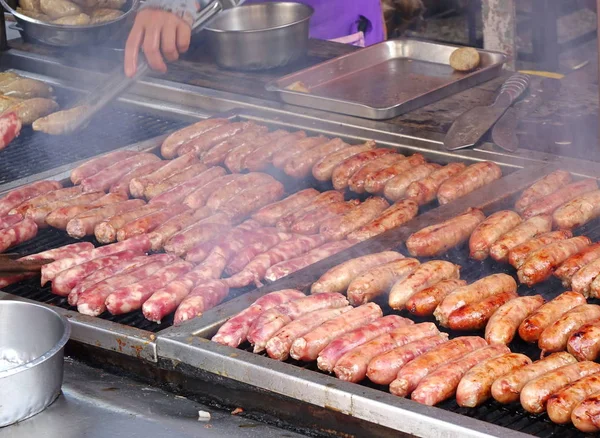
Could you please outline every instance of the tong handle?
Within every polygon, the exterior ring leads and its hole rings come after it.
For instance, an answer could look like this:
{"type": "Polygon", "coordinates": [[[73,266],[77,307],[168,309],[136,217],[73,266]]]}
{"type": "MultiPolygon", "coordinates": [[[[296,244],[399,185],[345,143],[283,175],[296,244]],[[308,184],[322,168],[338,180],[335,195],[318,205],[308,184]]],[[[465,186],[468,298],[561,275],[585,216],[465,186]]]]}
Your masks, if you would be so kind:
{"type": "Polygon", "coordinates": [[[500,92],[495,103],[508,107],[522,95],[526,91],[529,86],[530,82],[529,76],[518,73],[513,75],[504,83],[500,89],[500,92]]]}

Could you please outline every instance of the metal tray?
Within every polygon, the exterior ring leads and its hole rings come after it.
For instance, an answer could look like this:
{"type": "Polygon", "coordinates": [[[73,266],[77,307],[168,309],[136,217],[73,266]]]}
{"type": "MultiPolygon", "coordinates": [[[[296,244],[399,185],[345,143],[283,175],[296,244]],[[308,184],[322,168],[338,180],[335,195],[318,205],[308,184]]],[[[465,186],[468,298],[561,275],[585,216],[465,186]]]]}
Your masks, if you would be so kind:
{"type": "Polygon", "coordinates": [[[404,38],[384,42],[334,59],[270,82],[266,86],[267,90],[279,92],[282,100],[287,103],[349,115],[378,120],[392,118],[469,88],[498,76],[508,56],[497,52],[479,50],[481,64],[475,71],[468,73],[456,72],[449,64],[450,54],[459,47],[404,38]],[[311,93],[292,91],[286,88],[296,82],[302,82],[311,93]]]}

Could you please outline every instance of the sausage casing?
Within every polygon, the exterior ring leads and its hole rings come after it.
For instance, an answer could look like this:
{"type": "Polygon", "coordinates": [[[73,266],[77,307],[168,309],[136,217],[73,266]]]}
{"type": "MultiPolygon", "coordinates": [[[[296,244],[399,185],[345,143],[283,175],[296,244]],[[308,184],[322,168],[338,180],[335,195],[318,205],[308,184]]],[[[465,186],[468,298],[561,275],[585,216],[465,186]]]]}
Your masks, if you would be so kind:
{"type": "Polygon", "coordinates": [[[536,201],[558,190],[571,182],[572,178],[570,173],[562,170],[558,170],[547,175],[539,180],[523,192],[515,204],[516,211],[522,212],[529,206],[536,201]]]}
{"type": "Polygon", "coordinates": [[[458,288],[467,285],[466,281],[457,279],[451,279],[447,280],[444,280],[428,288],[421,290],[410,297],[406,304],[407,310],[413,314],[419,316],[428,316],[433,314],[438,305],[442,302],[445,297],[458,288]]]}
{"type": "Polygon", "coordinates": [[[371,197],[341,217],[335,217],[322,223],[320,227],[320,233],[324,235],[328,240],[341,240],[354,231],[375,219],[389,207],[388,203],[385,199],[378,197],[371,197]]]}
{"type": "Polygon", "coordinates": [[[327,181],[331,180],[334,169],[345,160],[355,155],[375,148],[376,146],[375,141],[368,141],[361,145],[350,146],[334,153],[329,154],[321,159],[313,166],[312,171],[313,176],[319,181],[327,181]]]}
{"type": "Polygon", "coordinates": [[[538,341],[538,347],[542,350],[542,354],[549,352],[553,352],[566,350],[568,341],[571,335],[578,329],[585,324],[600,319],[600,306],[592,304],[582,304],[566,313],[542,332],[538,341]]]}
{"type": "Polygon", "coordinates": [[[392,149],[379,148],[358,153],[346,159],[337,165],[333,170],[331,178],[332,178],[333,187],[337,190],[341,190],[348,187],[350,178],[364,166],[371,161],[385,155],[396,154],[396,151],[392,149]]]}
{"type": "Polygon", "coordinates": [[[519,225],[499,238],[490,248],[490,255],[495,261],[502,262],[508,262],[509,251],[539,234],[549,232],[552,227],[552,218],[547,215],[542,215],[533,217],[524,221],[519,225]]]}
{"type": "Polygon", "coordinates": [[[569,338],[567,346],[567,350],[580,361],[587,360],[593,361],[597,359],[600,354],[600,321],[596,321],[584,325],[578,328],[569,338]]]}
{"type": "Polygon", "coordinates": [[[523,217],[527,218],[543,214],[551,214],[562,205],[581,195],[598,189],[597,181],[593,178],[589,178],[569,184],[529,205],[523,212],[523,217]]]}
{"type": "Polygon", "coordinates": [[[493,213],[478,225],[471,235],[469,241],[470,254],[471,258],[478,260],[483,260],[488,257],[491,246],[503,235],[517,226],[521,223],[521,217],[516,213],[509,210],[493,213]]]}
{"type": "Polygon", "coordinates": [[[564,230],[562,231],[554,231],[541,234],[517,246],[510,251],[509,254],[508,260],[511,265],[517,269],[521,268],[529,256],[535,251],[560,240],[565,240],[573,237],[572,232],[564,230]]]}
{"type": "Polygon", "coordinates": [[[479,330],[484,328],[492,314],[500,307],[518,296],[516,291],[505,291],[486,298],[478,302],[467,304],[451,313],[448,318],[447,326],[452,329],[458,331],[468,331],[479,330]]]}
{"type": "Polygon", "coordinates": [[[485,338],[488,343],[493,344],[495,343],[508,344],[512,341],[520,325],[526,318],[543,305],[545,301],[541,295],[527,296],[514,298],[506,303],[493,313],[486,326],[485,331],[485,338]]]}
{"type": "Polygon", "coordinates": [[[398,227],[412,219],[418,214],[418,206],[416,202],[410,199],[397,202],[382,212],[377,218],[348,235],[348,239],[355,241],[363,241],[387,231],[398,227]]]}
{"type": "Polygon", "coordinates": [[[406,190],[406,197],[413,199],[420,205],[426,204],[435,200],[439,187],[447,180],[461,173],[466,167],[464,163],[457,162],[459,163],[451,163],[438,169],[433,171],[430,175],[423,179],[411,183],[406,190]]]}
{"type": "Polygon", "coordinates": [[[447,180],[439,187],[437,195],[440,204],[446,204],[490,183],[502,177],[502,172],[499,166],[492,162],[477,163],[467,167],[463,172],[447,180]]]}
{"type": "Polygon", "coordinates": [[[395,201],[406,198],[406,192],[409,186],[414,182],[419,181],[427,177],[435,171],[441,168],[441,166],[435,163],[424,163],[411,168],[408,170],[390,179],[385,185],[383,192],[384,196],[389,199],[395,201]]]}
{"type": "Polygon", "coordinates": [[[600,216],[600,190],[596,190],[582,194],[575,198],[554,211],[553,216],[555,227],[561,229],[572,229],[583,225],[600,216]]]}
{"type": "Polygon", "coordinates": [[[547,412],[549,417],[554,423],[561,424],[565,424],[570,422],[573,411],[579,404],[589,397],[596,393],[600,393],[600,375],[595,374],[585,377],[571,384],[565,388],[552,395],[548,400],[547,405],[547,412]]]}
{"type": "Polygon", "coordinates": [[[555,276],[560,279],[565,287],[571,287],[571,282],[572,278],[581,268],[595,260],[600,258],[600,243],[596,243],[591,245],[579,253],[570,257],[566,260],[555,270],[554,275],[555,276]]]}

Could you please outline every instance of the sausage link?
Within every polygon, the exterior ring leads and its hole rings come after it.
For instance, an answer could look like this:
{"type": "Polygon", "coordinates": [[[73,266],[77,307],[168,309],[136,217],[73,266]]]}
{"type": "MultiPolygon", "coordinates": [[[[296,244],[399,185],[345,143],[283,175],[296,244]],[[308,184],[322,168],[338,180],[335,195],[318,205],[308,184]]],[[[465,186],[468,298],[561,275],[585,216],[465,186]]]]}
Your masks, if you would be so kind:
{"type": "Polygon", "coordinates": [[[317,162],[315,164],[312,169],[312,173],[315,179],[325,182],[331,180],[334,169],[342,162],[347,159],[362,152],[363,152],[373,149],[377,146],[374,141],[368,141],[361,145],[350,146],[328,155],[322,158],[317,162]]]}
{"type": "Polygon", "coordinates": [[[382,198],[376,197],[366,199],[362,204],[357,206],[349,212],[342,216],[333,218],[322,223],[320,227],[320,233],[329,240],[342,240],[350,233],[367,224],[377,217],[390,206],[388,202],[382,198]]]}
{"type": "Polygon", "coordinates": [[[226,139],[218,143],[205,152],[201,154],[201,159],[204,164],[208,166],[213,166],[223,164],[229,153],[237,147],[242,146],[255,141],[259,138],[264,138],[264,135],[268,132],[268,128],[260,125],[253,125],[241,133],[231,138],[226,139]]]}
{"type": "Polygon", "coordinates": [[[117,231],[117,241],[123,241],[137,235],[149,233],[157,228],[173,217],[189,210],[186,205],[174,205],[164,209],[156,211],[147,215],[143,216],[128,223],[117,231]]]}
{"type": "Polygon", "coordinates": [[[82,213],[76,216],[67,223],[66,228],[67,233],[72,237],[78,238],[82,238],[87,235],[93,235],[96,225],[111,217],[142,208],[146,203],[142,200],[137,199],[135,200],[129,200],[112,204],[99,207],[82,213]]]}
{"type": "Polygon", "coordinates": [[[201,136],[212,129],[229,123],[228,119],[216,118],[210,118],[212,119],[203,120],[187,127],[176,131],[169,135],[163,142],[161,146],[161,155],[167,159],[172,159],[177,156],[177,151],[185,142],[201,136]]]}
{"type": "Polygon", "coordinates": [[[573,411],[571,416],[571,420],[576,428],[581,431],[587,433],[592,433],[600,431],[600,393],[597,393],[583,400],[573,411]]]}
{"type": "MultiPolygon", "coordinates": [[[[177,186],[190,180],[206,171],[207,167],[202,163],[195,163],[159,182],[155,182],[147,185],[144,190],[144,196],[148,201],[168,191],[177,186]]],[[[224,174],[226,170],[220,168],[224,174]]]]}
{"type": "Polygon", "coordinates": [[[312,167],[322,158],[330,154],[349,147],[349,145],[339,138],[335,138],[329,141],[309,150],[296,155],[286,162],[283,170],[288,175],[295,178],[307,178],[311,173],[312,167]]]}
{"type": "Polygon", "coordinates": [[[479,302],[468,304],[452,312],[448,318],[447,326],[453,330],[460,331],[470,331],[483,329],[486,325],[488,321],[495,311],[508,302],[518,296],[516,291],[508,291],[496,294],[484,299],[479,302]]]}
{"type": "Polygon", "coordinates": [[[290,227],[290,231],[299,234],[313,234],[318,233],[321,225],[323,223],[334,218],[342,216],[354,209],[360,202],[359,198],[348,201],[343,201],[330,203],[319,209],[314,209],[303,216],[290,227]]]}
{"type": "Polygon", "coordinates": [[[439,203],[443,205],[462,197],[502,177],[502,171],[498,165],[492,162],[483,162],[468,166],[464,171],[457,175],[448,179],[440,185],[437,195],[439,203]]]}
{"type": "Polygon", "coordinates": [[[491,247],[497,240],[511,230],[518,226],[522,221],[519,215],[513,211],[505,210],[493,214],[488,217],[478,225],[471,235],[469,241],[470,257],[476,260],[483,260],[487,258],[491,247]]]}
{"type": "Polygon", "coordinates": [[[28,210],[25,215],[25,218],[29,218],[35,221],[39,228],[47,228],[46,217],[54,211],[59,208],[71,206],[84,205],[98,201],[101,197],[105,196],[104,192],[90,192],[62,200],[57,201],[28,210]]]}
{"type": "Polygon", "coordinates": [[[571,183],[529,205],[523,212],[523,217],[527,218],[543,214],[551,214],[562,205],[585,193],[598,190],[597,180],[591,178],[586,179],[571,183]]]}
{"type": "Polygon", "coordinates": [[[332,178],[333,187],[337,190],[342,190],[348,187],[350,178],[364,166],[368,163],[382,156],[392,154],[397,155],[396,151],[392,149],[377,148],[358,153],[346,159],[337,165],[333,170],[331,178],[332,178]]]}
{"type": "MultiPolygon", "coordinates": [[[[406,156],[397,153],[395,154],[390,154],[381,156],[370,161],[363,166],[348,179],[348,186],[350,190],[356,193],[365,193],[366,183],[372,177],[390,166],[393,166],[398,163],[407,161],[406,156]]],[[[405,168],[411,168],[407,164],[405,168]]]]}
{"type": "Polygon", "coordinates": [[[224,161],[225,167],[232,173],[240,173],[243,169],[245,158],[253,153],[254,150],[265,144],[272,143],[288,135],[288,132],[283,130],[277,130],[254,139],[238,145],[229,151],[224,161]]]}
{"type": "Polygon", "coordinates": [[[184,169],[194,164],[199,163],[199,160],[192,154],[186,154],[166,163],[153,172],[142,176],[131,179],[129,186],[129,191],[132,197],[139,198],[144,197],[144,192],[147,186],[158,183],[170,177],[184,169]]]}
{"type": "Polygon", "coordinates": [[[297,142],[307,137],[305,131],[296,131],[272,143],[268,143],[259,147],[246,157],[243,164],[243,170],[247,170],[251,172],[257,172],[266,170],[272,162],[274,156],[278,151],[293,148],[297,142]]]}
{"type": "Polygon", "coordinates": [[[439,187],[447,180],[461,173],[467,166],[463,163],[451,163],[433,171],[430,175],[423,179],[411,183],[406,190],[406,194],[407,198],[413,199],[420,205],[424,205],[435,200],[439,187]]]}
{"type": "Polygon", "coordinates": [[[560,279],[565,287],[570,288],[572,278],[581,268],[595,260],[600,258],[600,243],[596,243],[591,245],[579,253],[570,257],[558,267],[554,273],[554,276],[560,279]]]}
{"type": "Polygon", "coordinates": [[[125,175],[132,170],[147,164],[161,161],[159,157],[151,153],[140,153],[133,156],[129,157],[117,162],[93,175],[86,178],[81,181],[81,185],[84,192],[108,191],[112,185],[118,182],[125,175]]]}
{"type": "Polygon", "coordinates": [[[133,179],[148,175],[154,172],[167,163],[163,160],[159,160],[143,165],[132,170],[123,176],[109,188],[109,193],[119,194],[128,197],[131,195],[130,190],[130,184],[133,179]]]}
{"type": "Polygon", "coordinates": [[[521,267],[533,252],[555,242],[568,239],[574,237],[570,231],[554,231],[550,232],[544,233],[521,244],[512,249],[509,253],[508,262],[517,269],[521,268],[521,267]]]}
{"type": "Polygon", "coordinates": [[[407,197],[406,194],[408,187],[413,183],[421,180],[427,177],[435,171],[441,168],[440,165],[433,163],[425,163],[409,169],[386,182],[383,193],[386,198],[393,201],[397,201],[407,197]]]}
{"type": "Polygon", "coordinates": [[[19,214],[20,215],[25,216],[27,212],[31,209],[50,204],[56,201],[67,199],[80,195],[82,192],[81,186],[74,186],[76,187],[71,187],[54,190],[35,196],[13,208],[9,211],[9,215],[19,214]]]}
{"type": "Polygon", "coordinates": [[[260,173],[250,173],[241,176],[213,192],[206,201],[206,206],[216,211],[229,202],[232,198],[250,187],[253,187],[277,180],[266,174],[260,173]]]}
{"type": "Polygon", "coordinates": [[[493,313],[486,326],[485,331],[485,338],[488,343],[493,344],[498,343],[507,345],[513,340],[520,325],[524,320],[546,302],[540,294],[533,296],[527,296],[514,298],[506,303],[493,313]]]}
{"type": "Polygon", "coordinates": [[[216,127],[195,138],[187,140],[184,144],[183,143],[176,152],[180,156],[190,153],[198,157],[202,157],[207,152],[214,146],[243,132],[254,127],[256,125],[251,122],[234,122],[216,127]]]}
{"type": "Polygon", "coordinates": [[[359,241],[363,241],[392,229],[399,227],[417,216],[418,212],[418,207],[417,203],[410,199],[397,202],[382,212],[380,216],[374,219],[374,220],[348,235],[348,240],[359,241]]]}
{"type": "Polygon", "coordinates": [[[1,253],[12,247],[20,244],[32,239],[37,235],[38,227],[34,221],[28,218],[24,218],[23,220],[15,224],[0,230],[0,253],[1,253]]]}
{"type": "Polygon", "coordinates": [[[582,304],[566,313],[551,325],[544,330],[541,334],[538,341],[538,347],[542,350],[542,354],[549,352],[553,352],[566,350],[568,341],[571,335],[578,329],[585,324],[600,319],[600,306],[592,304],[582,304]]]}
{"type": "Polygon", "coordinates": [[[401,159],[390,166],[382,169],[367,176],[364,185],[365,190],[370,193],[382,193],[387,183],[394,178],[426,163],[426,161],[422,154],[417,153],[406,158],[401,159]]]}
{"type": "Polygon", "coordinates": [[[210,216],[214,212],[206,207],[195,210],[189,210],[172,217],[147,235],[150,239],[153,251],[159,251],[163,248],[163,244],[172,236],[178,232],[197,222],[210,216]]]}
{"type": "Polygon", "coordinates": [[[8,214],[12,210],[22,204],[31,199],[62,188],[62,184],[57,181],[49,181],[45,180],[23,186],[17,189],[12,190],[0,199],[0,217],[8,214]]]}
{"type": "Polygon", "coordinates": [[[237,180],[243,176],[239,174],[233,174],[231,175],[225,175],[217,178],[203,186],[191,192],[184,198],[183,203],[194,210],[206,206],[206,203],[210,196],[213,195],[216,190],[221,189],[237,180]]]}
{"type": "Polygon", "coordinates": [[[555,227],[561,229],[573,229],[581,226],[600,216],[600,190],[595,190],[579,196],[560,207],[554,211],[553,216],[555,227]]]}
{"type": "Polygon", "coordinates": [[[592,283],[600,274],[600,258],[592,261],[584,266],[575,273],[571,279],[571,286],[573,291],[581,294],[585,296],[591,296],[591,287],[592,283]]]}
{"type": "MultiPolygon", "coordinates": [[[[269,250],[279,243],[290,239],[293,235],[266,228],[255,231],[252,231],[248,237],[244,239],[243,246],[241,250],[236,251],[229,260],[225,269],[225,273],[230,276],[234,275],[241,271],[257,256],[269,250]]],[[[194,262],[199,261],[194,256],[194,249],[186,254],[186,260],[194,262]]]]}
{"type": "Polygon", "coordinates": [[[578,405],[589,397],[600,392],[600,375],[594,374],[583,378],[569,385],[565,388],[552,395],[547,402],[547,412],[549,417],[554,423],[561,424],[566,424],[571,422],[571,416],[574,410],[578,405]]]}
{"type": "Polygon", "coordinates": [[[165,243],[163,247],[166,252],[175,254],[182,257],[186,252],[195,246],[212,238],[223,234],[227,232],[231,229],[231,225],[225,217],[220,217],[220,220],[214,221],[214,216],[203,220],[175,234],[165,243]]]}
{"type": "Polygon", "coordinates": [[[515,208],[518,212],[522,212],[533,203],[555,192],[571,182],[572,178],[570,173],[562,170],[558,170],[547,175],[539,180],[523,192],[515,204],[515,208]]]}
{"type": "Polygon", "coordinates": [[[466,281],[457,279],[450,279],[448,280],[444,280],[432,286],[415,293],[408,300],[406,304],[407,310],[413,314],[419,316],[432,316],[435,310],[445,297],[455,290],[466,285],[466,281]]]}
{"type": "Polygon", "coordinates": [[[307,205],[316,198],[320,194],[317,190],[310,188],[298,192],[289,196],[282,200],[268,205],[262,208],[251,216],[263,226],[274,226],[282,217],[307,205]]]}
{"type": "MultiPolygon", "coordinates": [[[[132,210],[128,210],[116,214],[101,222],[97,223],[94,228],[94,235],[99,242],[104,244],[114,242],[116,241],[118,229],[120,229],[128,223],[136,219],[160,210],[165,206],[156,204],[158,205],[144,205],[132,210]]],[[[91,219],[96,219],[92,215],[91,219]]],[[[69,232],[69,225],[67,228],[69,232]]]]}
{"type": "Polygon", "coordinates": [[[121,151],[116,151],[108,153],[87,161],[71,171],[70,180],[75,185],[79,185],[84,179],[94,175],[113,164],[139,154],[139,152],[130,150],[125,150],[121,151]]]}
{"type": "Polygon", "coordinates": [[[78,216],[95,209],[101,207],[126,201],[128,198],[122,194],[110,193],[104,196],[103,196],[96,201],[87,205],[80,205],[63,207],[55,210],[47,216],[45,220],[47,224],[55,228],[66,230],[67,225],[70,220],[78,216]]]}
{"type": "Polygon", "coordinates": [[[588,360],[595,361],[600,354],[600,321],[594,321],[578,328],[570,337],[567,344],[567,350],[580,361],[588,360]]]}
{"type": "Polygon", "coordinates": [[[326,191],[317,196],[308,204],[300,208],[296,211],[291,211],[283,216],[276,222],[276,227],[284,231],[288,231],[292,225],[302,219],[311,212],[315,212],[331,203],[338,203],[344,201],[344,196],[342,193],[335,191],[326,191]]]}
{"type": "MultiPolygon", "coordinates": [[[[186,297],[180,302],[174,315],[174,325],[179,325],[186,321],[202,315],[206,311],[215,307],[221,303],[227,296],[229,292],[229,287],[223,281],[217,280],[210,280],[196,285],[186,297]]],[[[169,313],[164,313],[158,318],[166,317],[169,313]]]]}
{"type": "Polygon", "coordinates": [[[272,163],[277,168],[283,169],[288,161],[293,158],[302,153],[310,150],[323,144],[327,143],[330,140],[326,137],[320,135],[316,137],[309,137],[301,139],[294,143],[292,147],[278,150],[273,156],[272,163]]]}
{"type": "Polygon", "coordinates": [[[227,204],[222,206],[219,210],[225,214],[230,219],[232,223],[239,223],[243,220],[251,215],[255,211],[271,203],[278,201],[283,197],[285,190],[284,185],[275,179],[264,184],[260,184],[254,187],[250,187],[234,196],[228,200],[227,204]]]}
{"type": "Polygon", "coordinates": [[[524,221],[519,225],[499,238],[490,248],[490,254],[491,258],[498,262],[508,262],[508,257],[511,250],[519,245],[524,243],[538,234],[549,232],[552,227],[552,218],[546,215],[532,217],[524,221]]]}

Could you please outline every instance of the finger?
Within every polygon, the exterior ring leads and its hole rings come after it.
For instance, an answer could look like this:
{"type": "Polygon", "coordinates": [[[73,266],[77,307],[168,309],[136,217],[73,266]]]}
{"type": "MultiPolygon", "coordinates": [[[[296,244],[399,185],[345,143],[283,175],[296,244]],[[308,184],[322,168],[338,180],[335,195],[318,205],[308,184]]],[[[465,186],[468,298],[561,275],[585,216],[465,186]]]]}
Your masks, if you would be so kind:
{"type": "Polygon", "coordinates": [[[189,49],[191,37],[191,28],[188,24],[183,21],[180,21],[177,27],[177,47],[179,53],[185,53],[189,49]]]}
{"type": "Polygon", "coordinates": [[[160,52],[160,46],[162,27],[158,26],[154,26],[146,30],[143,45],[144,54],[149,65],[152,69],[160,72],[165,73],[167,68],[160,52]]]}
{"type": "Polygon", "coordinates": [[[124,68],[126,76],[131,77],[135,75],[137,68],[140,47],[144,38],[144,27],[140,23],[136,21],[128,37],[125,48],[124,68]]]}
{"type": "Polygon", "coordinates": [[[179,57],[179,53],[176,45],[177,31],[177,22],[174,20],[170,20],[163,28],[161,35],[161,50],[163,54],[167,61],[171,62],[176,61],[179,57]]]}

